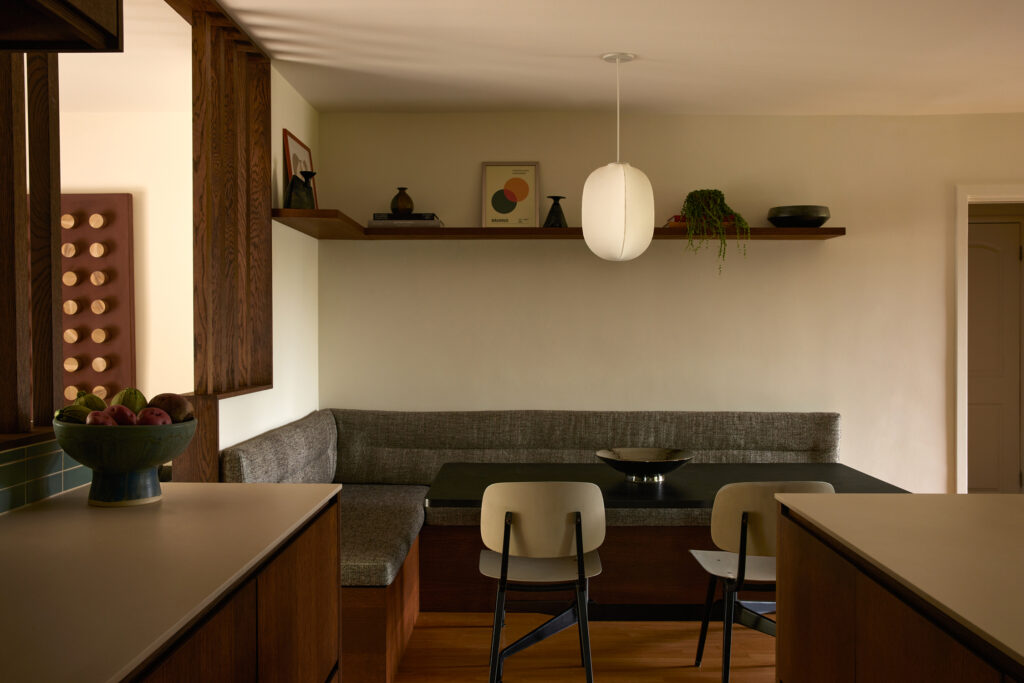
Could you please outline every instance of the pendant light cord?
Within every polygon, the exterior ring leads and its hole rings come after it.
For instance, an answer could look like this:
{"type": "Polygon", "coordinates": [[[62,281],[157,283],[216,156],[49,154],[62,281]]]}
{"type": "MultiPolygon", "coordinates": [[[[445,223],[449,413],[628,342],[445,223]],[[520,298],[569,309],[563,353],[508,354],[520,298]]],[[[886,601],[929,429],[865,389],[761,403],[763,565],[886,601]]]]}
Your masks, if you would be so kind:
{"type": "Polygon", "coordinates": [[[620,163],[620,77],[620,67],[621,59],[616,56],[616,143],[616,163],[620,163]]]}

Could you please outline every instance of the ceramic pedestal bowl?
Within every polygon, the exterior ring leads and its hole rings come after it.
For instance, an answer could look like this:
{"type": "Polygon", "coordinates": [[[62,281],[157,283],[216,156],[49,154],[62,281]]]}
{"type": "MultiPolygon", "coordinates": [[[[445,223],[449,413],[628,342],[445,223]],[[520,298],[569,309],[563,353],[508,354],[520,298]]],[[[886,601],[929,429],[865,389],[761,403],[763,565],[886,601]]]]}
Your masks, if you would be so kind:
{"type": "Polygon", "coordinates": [[[665,475],[690,461],[694,456],[681,449],[649,448],[615,448],[597,451],[596,456],[615,470],[625,473],[627,481],[639,483],[654,483],[663,481],[665,475]]]}
{"type": "Polygon", "coordinates": [[[91,506],[125,506],[146,504],[159,500],[162,494],[158,477],[158,467],[181,454],[193,437],[196,427],[195,419],[179,423],[164,425],[135,425],[113,426],[76,424],[54,420],[53,426],[56,439],[61,448],[73,459],[94,470],[88,501],[91,506]]]}
{"type": "Polygon", "coordinates": [[[791,205],[773,207],[768,211],[767,218],[774,227],[821,227],[830,217],[830,212],[828,206],[814,205],[791,205]]]}

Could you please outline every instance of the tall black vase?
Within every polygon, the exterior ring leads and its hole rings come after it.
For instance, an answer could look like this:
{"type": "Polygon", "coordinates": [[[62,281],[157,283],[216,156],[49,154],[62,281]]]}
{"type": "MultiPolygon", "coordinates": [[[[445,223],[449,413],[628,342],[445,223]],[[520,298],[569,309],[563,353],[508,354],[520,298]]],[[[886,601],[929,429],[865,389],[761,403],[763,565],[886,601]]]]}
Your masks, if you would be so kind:
{"type": "Polygon", "coordinates": [[[543,224],[543,227],[561,228],[568,227],[564,213],[560,205],[560,201],[565,196],[552,195],[548,198],[552,199],[552,205],[543,224]]]}
{"type": "Polygon", "coordinates": [[[301,171],[302,177],[295,175],[291,178],[285,197],[284,208],[303,209],[316,209],[316,204],[315,197],[311,182],[316,173],[312,171],[301,171]]]}

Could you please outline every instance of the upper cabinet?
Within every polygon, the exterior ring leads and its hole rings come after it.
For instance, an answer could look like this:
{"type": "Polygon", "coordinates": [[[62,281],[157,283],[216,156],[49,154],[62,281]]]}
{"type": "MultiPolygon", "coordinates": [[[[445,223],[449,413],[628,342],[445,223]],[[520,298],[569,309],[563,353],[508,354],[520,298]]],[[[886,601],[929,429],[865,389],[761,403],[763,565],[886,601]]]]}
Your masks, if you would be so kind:
{"type": "Polygon", "coordinates": [[[123,9],[122,0],[19,0],[0,3],[0,50],[29,52],[42,51],[75,52],[117,52],[123,50],[123,9]]]}

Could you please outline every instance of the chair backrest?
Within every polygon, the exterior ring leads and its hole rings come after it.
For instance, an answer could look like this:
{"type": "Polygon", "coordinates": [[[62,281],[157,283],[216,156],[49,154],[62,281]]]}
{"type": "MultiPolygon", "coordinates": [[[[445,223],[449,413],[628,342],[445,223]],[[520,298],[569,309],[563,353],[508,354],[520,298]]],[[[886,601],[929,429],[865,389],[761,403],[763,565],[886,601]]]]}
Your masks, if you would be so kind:
{"type": "Polygon", "coordinates": [[[712,540],[720,549],[731,552],[739,552],[742,512],[748,512],[747,541],[746,551],[748,555],[771,556],[776,555],[777,535],[777,503],[774,498],[775,493],[835,493],[831,483],[816,481],[791,481],[773,482],[739,482],[725,485],[717,493],[712,507],[711,528],[712,540]]]}
{"type": "Polygon", "coordinates": [[[584,553],[599,548],[605,537],[605,511],[603,497],[599,487],[589,482],[501,482],[489,485],[484,492],[481,505],[481,535],[484,545],[495,552],[503,552],[505,512],[512,512],[512,524],[509,548],[509,555],[534,558],[575,556],[576,552],[575,527],[575,513],[580,511],[584,553]]]}

